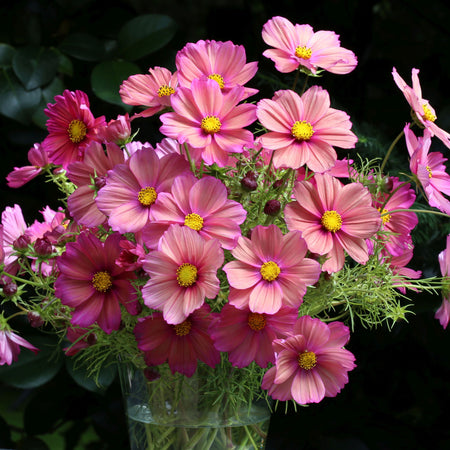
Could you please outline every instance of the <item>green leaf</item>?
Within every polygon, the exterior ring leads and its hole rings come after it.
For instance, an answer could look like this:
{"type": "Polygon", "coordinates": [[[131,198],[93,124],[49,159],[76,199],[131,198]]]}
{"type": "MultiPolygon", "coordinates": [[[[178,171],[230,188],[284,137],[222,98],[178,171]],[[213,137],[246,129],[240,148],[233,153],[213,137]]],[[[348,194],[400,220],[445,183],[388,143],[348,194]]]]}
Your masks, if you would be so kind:
{"type": "Polygon", "coordinates": [[[91,84],[93,92],[101,99],[105,101],[113,104],[122,106],[126,110],[130,110],[129,106],[123,103],[119,94],[119,89],[122,82],[130,76],[140,72],[140,68],[133,63],[125,61],[104,61],[95,66],[91,75],[91,84]]]}
{"type": "Polygon", "coordinates": [[[3,67],[7,67],[11,66],[13,57],[16,50],[11,46],[7,44],[3,43],[0,43],[0,68],[3,67]]]}
{"type": "Polygon", "coordinates": [[[12,61],[12,66],[15,73],[24,86],[26,90],[32,90],[38,87],[41,87],[49,83],[56,75],[59,63],[57,54],[53,50],[42,47],[25,47],[15,51],[12,61]]]}
{"type": "Polygon", "coordinates": [[[42,89],[42,96],[41,101],[32,116],[32,122],[41,128],[46,130],[46,123],[48,119],[44,112],[44,110],[47,106],[48,103],[54,103],[54,97],[61,94],[64,91],[65,87],[61,79],[56,78],[48,85],[42,89]]]}
{"type": "Polygon", "coordinates": [[[59,47],[59,50],[75,58],[85,61],[100,61],[105,56],[105,47],[103,42],[95,36],[85,33],[75,33],[66,37],[59,47]]]}
{"type": "Polygon", "coordinates": [[[25,338],[36,347],[41,349],[36,355],[27,349],[22,348],[17,361],[12,363],[10,366],[6,365],[0,367],[0,381],[15,387],[23,389],[31,389],[45,384],[57,374],[61,367],[63,362],[62,358],[55,358],[55,352],[60,353],[56,337],[51,335],[39,335],[29,339],[25,338]]]}
{"type": "Polygon", "coordinates": [[[176,23],[167,15],[150,14],[136,17],[124,24],[119,32],[118,39],[118,54],[125,59],[132,61],[136,60],[158,50],[166,45],[174,36],[176,29],[176,23]]]}
{"type": "Polygon", "coordinates": [[[77,364],[76,358],[66,358],[66,369],[70,375],[78,385],[89,391],[100,393],[104,391],[114,381],[117,371],[116,365],[112,364],[102,367],[99,372],[98,377],[98,383],[92,378],[88,376],[87,370],[83,367],[77,364]]]}

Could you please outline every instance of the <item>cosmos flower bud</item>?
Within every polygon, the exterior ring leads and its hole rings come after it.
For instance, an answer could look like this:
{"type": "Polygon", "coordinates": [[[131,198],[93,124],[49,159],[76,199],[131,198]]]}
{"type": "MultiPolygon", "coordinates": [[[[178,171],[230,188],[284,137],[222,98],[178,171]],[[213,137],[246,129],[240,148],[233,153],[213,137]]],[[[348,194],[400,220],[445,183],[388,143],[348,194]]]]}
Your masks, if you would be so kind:
{"type": "Polygon", "coordinates": [[[276,216],[279,212],[281,208],[281,202],[275,199],[272,199],[268,201],[267,202],[264,207],[264,213],[271,216],[276,216]]]}

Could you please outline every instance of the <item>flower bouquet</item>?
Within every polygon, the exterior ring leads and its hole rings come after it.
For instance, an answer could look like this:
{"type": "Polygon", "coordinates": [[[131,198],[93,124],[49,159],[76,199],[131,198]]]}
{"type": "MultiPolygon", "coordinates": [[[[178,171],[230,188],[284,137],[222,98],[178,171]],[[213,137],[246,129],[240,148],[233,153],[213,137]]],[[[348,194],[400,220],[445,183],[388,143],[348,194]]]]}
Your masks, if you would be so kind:
{"type": "Polygon", "coordinates": [[[175,73],[158,66],[124,80],[119,91],[124,103],[139,108],[109,121],[92,113],[86,92],[66,90],[46,107],[48,136],[29,150],[29,166],[15,168],[7,177],[9,186],[16,189],[41,174],[56,184],[62,196],[60,209],[42,208],[43,220],[27,225],[19,205],[8,206],[1,214],[1,264],[0,365],[14,363],[23,347],[35,352],[40,351],[8,324],[13,316],[26,315],[31,326],[58,335],[65,354],[97,381],[103,368],[118,364],[129,419],[132,448],[263,448],[271,411],[284,401],[304,406],[337,395],[348,381],[348,373],[355,368],[355,356],[345,347],[355,326],[373,327],[405,320],[412,307],[409,292],[443,292],[443,304],[435,314],[445,329],[449,320],[450,234],[439,258],[442,277],[423,278],[420,272],[407,267],[414,253],[412,232],[418,223],[417,213],[450,216],[450,179],[442,153],[429,151],[436,138],[450,149],[450,134],[437,126],[434,108],[422,96],[417,69],[412,70],[412,88],[393,68],[392,77],[411,107],[412,121],[406,124],[382,158],[367,159],[347,113],[331,106],[330,94],[318,84],[323,75],[346,75],[358,66],[355,53],[340,46],[339,35],[274,17],[263,26],[262,38],[270,48],[263,53],[281,74],[296,73],[291,86],[280,85],[271,98],[254,99],[259,90],[246,85],[257,75],[258,62],[247,62],[244,48],[231,42],[204,40],[188,44],[176,54],[175,73]],[[159,143],[141,142],[134,124],[159,119],[162,139],[159,143]],[[391,176],[385,169],[395,144],[405,143],[404,159],[409,172],[391,176]],[[335,147],[348,152],[339,160],[335,147]]]}

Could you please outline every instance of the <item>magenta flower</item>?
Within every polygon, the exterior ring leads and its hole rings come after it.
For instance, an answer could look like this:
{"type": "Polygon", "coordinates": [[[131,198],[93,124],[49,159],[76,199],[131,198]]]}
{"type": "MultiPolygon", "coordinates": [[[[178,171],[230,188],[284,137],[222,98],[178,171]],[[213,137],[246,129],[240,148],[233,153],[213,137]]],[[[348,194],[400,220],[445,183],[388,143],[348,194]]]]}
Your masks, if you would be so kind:
{"type": "Polygon", "coordinates": [[[313,74],[321,68],[335,74],[346,74],[352,71],[357,65],[357,59],[353,52],[340,46],[339,36],[331,31],[322,31],[314,32],[310,25],[293,24],[285,18],[277,16],[272,18],[263,26],[262,37],[266,44],[274,48],[265,51],[263,55],[273,61],[277,70],[284,73],[292,72],[300,66],[313,74]]]}
{"type": "Polygon", "coordinates": [[[429,130],[432,136],[436,136],[443,142],[446,147],[450,148],[450,134],[438,127],[435,123],[437,117],[435,111],[428,101],[422,97],[422,92],[420,82],[418,76],[420,70],[412,68],[412,87],[408,86],[404,80],[397,72],[396,68],[394,66],[392,73],[394,80],[398,87],[403,93],[414,114],[417,124],[429,130]]]}
{"type": "Polygon", "coordinates": [[[226,263],[223,269],[226,273],[230,286],[229,303],[240,309],[248,308],[253,312],[263,314],[276,314],[282,306],[297,307],[301,304],[308,285],[312,285],[318,280],[320,273],[320,266],[318,262],[305,257],[307,250],[306,244],[299,233],[293,232],[283,235],[280,229],[274,224],[267,227],[257,226],[252,230],[251,239],[241,236],[236,247],[232,250],[232,254],[237,260],[226,263]]]}
{"type": "Polygon", "coordinates": [[[169,155],[159,159],[153,149],[141,149],[132,154],[130,158],[123,164],[118,164],[108,172],[105,186],[100,189],[95,200],[98,208],[108,217],[108,222],[112,229],[121,233],[130,232],[139,232],[151,220],[152,208],[159,201],[158,194],[169,191],[175,177],[189,169],[189,165],[184,158],[176,154],[169,155]]]}
{"type": "Polygon", "coordinates": [[[272,347],[272,340],[285,336],[291,330],[298,315],[297,309],[282,306],[276,314],[263,314],[252,312],[247,308],[243,309],[238,309],[228,303],[225,304],[210,328],[210,333],[216,347],[219,351],[228,353],[229,361],[235,366],[240,368],[248,366],[253,361],[264,369],[269,363],[275,363],[275,356],[272,347]]]}
{"type": "Polygon", "coordinates": [[[206,239],[214,238],[219,240],[223,248],[228,249],[234,248],[241,233],[240,225],[244,222],[247,213],[240,203],[228,199],[225,185],[218,179],[208,176],[198,180],[191,173],[187,172],[174,180],[171,193],[160,193],[160,201],[152,208],[152,217],[154,221],[146,226],[143,230],[143,240],[149,248],[156,248],[159,238],[170,225],[175,223],[187,226],[197,232],[206,239]]]}
{"type": "Polygon", "coordinates": [[[98,132],[98,137],[105,143],[114,143],[118,145],[122,145],[126,143],[130,140],[131,136],[131,121],[127,112],[125,115],[118,115],[117,119],[113,119],[109,121],[105,126],[99,127],[98,132]]]}
{"type": "Polygon", "coordinates": [[[179,372],[189,377],[193,375],[196,370],[198,360],[202,361],[211,367],[215,367],[220,361],[220,354],[214,347],[213,342],[208,332],[208,328],[213,318],[208,304],[204,304],[199,308],[188,315],[181,323],[173,325],[167,323],[160,312],[153,312],[151,316],[140,318],[134,329],[135,338],[139,349],[143,351],[145,361],[148,366],[157,366],[167,361],[172,373],[179,372]]]}
{"type": "Polygon", "coordinates": [[[84,154],[84,150],[91,141],[99,141],[97,134],[97,129],[105,124],[105,118],[102,116],[95,119],[90,109],[89,101],[87,95],[83,92],[78,90],[74,92],[65,89],[62,95],[56,95],[54,104],[48,104],[44,112],[49,118],[46,123],[49,133],[42,143],[43,147],[48,154],[49,161],[54,164],[61,165],[65,168],[72,162],[83,160],[84,154]]]}
{"type": "Polygon", "coordinates": [[[122,100],[125,104],[132,105],[143,106],[147,108],[139,113],[133,116],[133,119],[137,117],[149,117],[157,113],[166,108],[171,106],[171,97],[177,88],[178,82],[176,71],[173,75],[167,68],[157,66],[149,69],[149,75],[143,74],[132,75],[121,84],[119,92],[122,100]]]}
{"type": "Polygon", "coordinates": [[[304,316],[297,320],[291,335],[284,339],[278,339],[273,342],[273,348],[276,354],[276,361],[275,366],[269,369],[264,376],[262,383],[262,388],[267,389],[272,398],[279,400],[293,400],[299,404],[318,403],[325,397],[335,397],[348,381],[348,372],[356,367],[354,355],[343,347],[349,340],[349,329],[340,322],[333,322],[327,325],[318,319],[304,316]]]}
{"type": "Polygon", "coordinates": [[[228,93],[222,93],[218,83],[210,79],[196,79],[192,81],[191,88],[180,87],[172,99],[173,112],[166,113],[160,116],[163,125],[159,130],[166,136],[178,140],[180,144],[187,143],[193,147],[202,150],[202,159],[207,164],[217,163],[221,167],[227,165],[231,153],[242,153],[244,146],[253,146],[253,134],[244,128],[256,120],[255,105],[248,103],[237,105],[243,98],[245,88],[238,86],[230,89],[228,93]]]}
{"type": "Polygon", "coordinates": [[[88,232],[82,232],[75,242],[68,243],[65,252],[57,258],[57,265],[60,272],[55,283],[55,296],[61,299],[61,303],[75,309],[70,323],[83,327],[88,327],[96,322],[107,334],[119,329],[121,318],[120,304],[122,304],[130,314],[136,314],[139,309],[136,290],[130,282],[136,278],[133,272],[125,271],[114,262],[120,256],[120,234],[111,234],[104,243],[94,235],[88,232]]]}
{"type": "Polygon", "coordinates": [[[444,287],[442,292],[443,296],[443,300],[441,305],[435,314],[435,318],[438,319],[442,327],[443,327],[445,330],[449,322],[450,316],[450,234],[448,234],[446,242],[446,248],[438,255],[441,273],[444,278],[444,287]]]}
{"type": "Polygon", "coordinates": [[[8,329],[2,329],[0,332],[0,366],[5,365],[3,364],[11,365],[13,361],[17,361],[19,355],[22,347],[29,349],[36,354],[39,350],[27,341],[15,333],[8,329]]]}
{"type": "Polygon", "coordinates": [[[217,277],[217,271],[222,264],[224,259],[223,251],[220,246],[220,242],[214,239],[205,240],[194,230],[186,226],[182,227],[176,224],[169,227],[160,240],[158,250],[152,251],[147,255],[143,265],[144,270],[150,275],[150,279],[142,289],[142,294],[145,304],[150,308],[162,310],[164,318],[169,324],[178,324],[184,321],[192,312],[201,307],[206,298],[214,299],[219,291],[219,281],[217,277]]]}
{"type": "Polygon", "coordinates": [[[348,116],[345,112],[330,108],[330,98],[328,92],[320,87],[314,85],[304,93],[301,97],[293,91],[287,90],[277,91],[272,99],[262,99],[257,106],[257,116],[262,125],[270,131],[259,138],[264,148],[274,150],[273,163],[275,167],[286,167],[297,169],[305,164],[315,172],[323,172],[333,167],[338,159],[333,146],[344,148],[354,148],[357,138],[351,130],[352,124],[348,116]]]}
{"type": "Polygon", "coordinates": [[[437,208],[441,211],[450,215],[450,200],[443,195],[450,196],[450,175],[447,173],[445,164],[447,160],[440,152],[433,152],[429,153],[431,142],[431,132],[427,129],[424,130],[423,137],[417,138],[407,123],[404,130],[407,147],[410,157],[410,169],[412,173],[416,175],[424,190],[429,205],[437,208]]]}
{"type": "Polygon", "coordinates": [[[326,255],[326,260],[321,269],[329,272],[336,272],[343,268],[345,259],[344,250],[356,261],[361,264],[365,264],[368,259],[368,249],[365,240],[369,238],[380,229],[381,222],[380,213],[373,207],[371,195],[363,185],[355,182],[344,186],[339,180],[327,174],[316,174],[314,177],[315,185],[309,181],[299,182],[295,187],[293,193],[296,200],[285,206],[285,218],[288,229],[301,231],[309,250],[320,255],[326,255]]]}
{"type": "MultiPolygon", "coordinates": [[[[176,64],[178,71],[180,85],[189,88],[194,79],[208,78],[216,81],[224,93],[225,93],[235,86],[244,86],[255,74],[257,70],[257,62],[246,63],[246,57],[245,48],[241,45],[235,45],[231,41],[223,42],[219,42],[212,40],[201,40],[196,43],[189,43],[181,50],[176,54],[176,64]]],[[[243,98],[246,98],[257,93],[258,89],[245,88],[243,98]]]]}

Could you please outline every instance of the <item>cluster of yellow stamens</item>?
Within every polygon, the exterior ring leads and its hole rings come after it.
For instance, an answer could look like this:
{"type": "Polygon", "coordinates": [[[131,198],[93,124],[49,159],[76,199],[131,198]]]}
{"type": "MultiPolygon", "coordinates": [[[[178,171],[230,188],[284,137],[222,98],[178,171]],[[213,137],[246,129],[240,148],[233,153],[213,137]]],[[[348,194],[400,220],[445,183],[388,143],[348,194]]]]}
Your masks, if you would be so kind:
{"type": "Polygon", "coordinates": [[[147,207],[151,205],[155,202],[157,198],[157,194],[156,190],[152,187],[145,187],[140,190],[138,194],[138,200],[143,206],[147,207]]]}
{"type": "Polygon", "coordinates": [[[263,263],[260,269],[260,272],[263,279],[270,282],[274,281],[279,275],[281,271],[280,267],[273,261],[269,261],[264,263],[263,263]]]}
{"type": "Polygon", "coordinates": [[[175,331],[175,334],[178,336],[185,336],[189,334],[191,330],[192,326],[192,323],[187,319],[186,320],[179,324],[173,326],[175,331]]]}
{"type": "Polygon", "coordinates": [[[312,55],[312,50],[309,48],[305,46],[297,46],[295,51],[295,55],[299,58],[306,59],[310,59],[312,55]]]}
{"type": "Polygon", "coordinates": [[[169,96],[175,93],[175,89],[167,85],[163,85],[158,89],[157,93],[159,97],[169,96]]]}
{"type": "Polygon", "coordinates": [[[96,273],[95,273],[93,277],[92,278],[92,284],[97,291],[102,292],[107,292],[112,286],[112,279],[110,274],[106,271],[100,271],[96,273]]]}
{"type": "Polygon", "coordinates": [[[225,88],[223,87],[225,86],[223,77],[219,74],[214,73],[214,74],[209,75],[208,78],[213,80],[217,82],[221,89],[225,88]]]}
{"type": "Polygon", "coordinates": [[[389,222],[391,218],[391,215],[387,213],[389,212],[388,210],[384,208],[381,211],[381,208],[377,208],[378,212],[379,210],[381,214],[381,218],[384,225],[385,224],[389,222]]]}
{"type": "Polygon", "coordinates": [[[74,143],[79,143],[85,139],[87,132],[87,128],[84,122],[83,122],[79,120],[72,120],[69,125],[68,128],[69,139],[74,143]]]}
{"type": "Polygon", "coordinates": [[[266,320],[263,314],[255,313],[251,312],[248,316],[248,324],[251,329],[255,331],[259,331],[265,328],[266,322],[266,320]]]}
{"type": "Polygon", "coordinates": [[[189,263],[183,263],[178,267],[176,272],[177,276],[177,281],[180,286],[185,287],[189,287],[195,284],[197,280],[198,276],[198,272],[197,267],[189,263]]]}
{"type": "Polygon", "coordinates": [[[191,213],[185,216],[185,218],[184,225],[196,231],[200,231],[203,227],[203,222],[204,224],[203,218],[199,215],[195,213],[191,213]]]}
{"type": "Polygon", "coordinates": [[[301,368],[305,370],[310,370],[315,367],[317,363],[317,359],[315,353],[311,351],[304,351],[298,355],[298,363],[301,368]]]}
{"type": "Polygon", "coordinates": [[[437,118],[435,114],[434,115],[430,108],[429,105],[425,104],[424,103],[423,108],[424,113],[423,118],[432,122],[434,122],[437,118]]]}
{"type": "Polygon", "coordinates": [[[334,233],[341,229],[342,225],[342,219],[340,215],[340,214],[333,210],[328,210],[323,213],[321,220],[321,224],[326,230],[334,233]]]}
{"type": "Polygon", "coordinates": [[[201,122],[201,128],[205,133],[210,134],[214,134],[220,131],[221,127],[221,123],[219,119],[215,116],[211,116],[207,115],[209,116],[204,117],[201,122]]]}
{"type": "Polygon", "coordinates": [[[307,141],[311,139],[311,138],[314,134],[314,130],[312,126],[309,122],[305,121],[296,121],[292,127],[291,129],[291,133],[293,137],[294,137],[299,141],[307,141]]]}

